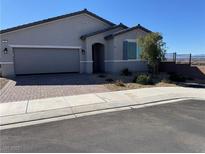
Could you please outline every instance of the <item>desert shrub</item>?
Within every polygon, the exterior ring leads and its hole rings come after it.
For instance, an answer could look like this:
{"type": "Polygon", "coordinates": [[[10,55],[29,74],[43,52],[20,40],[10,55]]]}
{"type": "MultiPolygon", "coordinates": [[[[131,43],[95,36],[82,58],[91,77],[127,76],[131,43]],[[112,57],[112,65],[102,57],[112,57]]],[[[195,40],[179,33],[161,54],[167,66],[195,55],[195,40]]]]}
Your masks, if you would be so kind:
{"type": "Polygon", "coordinates": [[[111,78],[108,78],[104,81],[111,82],[115,81],[111,78]]]}
{"type": "Polygon", "coordinates": [[[139,38],[138,41],[139,47],[141,48],[141,52],[140,56],[143,60],[147,60],[148,61],[148,65],[151,66],[152,70],[151,72],[155,74],[157,74],[159,70],[159,62],[164,60],[165,58],[166,49],[165,47],[166,43],[163,40],[163,36],[159,33],[152,33],[154,32],[150,33],[145,36],[139,38]]]}
{"type": "Polygon", "coordinates": [[[138,75],[135,80],[135,83],[144,84],[144,85],[153,84],[153,83],[152,79],[150,75],[142,74],[140,75],[138,75]]]}
{"type": "Polygon", "coordinates": [[[136,81],[138,77],[138,75],[136,75],[135,77],[134,75],[133,82],[134,83],[136,83],[136,81]]]}
{"type": "Polygon", "coordinates": [[[121,72],[121,75],[128,76],[132,75],[132,71],[131,73],[127,67],[125,70],[124,68],[121,72]]]}
{"type": "Polygon", "coordinates": [[[115,85],[123,87],[125,87],[125,83],[121,80],[116,80],[115,85]]]}
{"type": "Polygon", "coordinates": [[[162,79],[161,82],[167,83],[171,83],[171,81],[167,79],[162,79]]]}
{"type": "Polygon", "coordinates": [[[169,80],[176,82],[185,82],[186,80],[187,79],[183,76],[175,73],[170,73],[169,80]]]}

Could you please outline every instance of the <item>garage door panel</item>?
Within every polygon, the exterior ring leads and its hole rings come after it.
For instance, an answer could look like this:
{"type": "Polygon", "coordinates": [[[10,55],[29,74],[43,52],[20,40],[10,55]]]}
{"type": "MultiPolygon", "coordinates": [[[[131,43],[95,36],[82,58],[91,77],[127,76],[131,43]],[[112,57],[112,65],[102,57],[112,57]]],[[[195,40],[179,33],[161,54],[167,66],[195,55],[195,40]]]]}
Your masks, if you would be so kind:
{"type": "Polygon", "coordinates": [[[30,48],[15,48],[14,50],[15,72],[17,74],[31,74],[48,73],[52,73],[73,72],[79,72],[80,63],[79,56],[79,50],[73,49],[46,49],[34,48],[36,49],[30,48]]]}

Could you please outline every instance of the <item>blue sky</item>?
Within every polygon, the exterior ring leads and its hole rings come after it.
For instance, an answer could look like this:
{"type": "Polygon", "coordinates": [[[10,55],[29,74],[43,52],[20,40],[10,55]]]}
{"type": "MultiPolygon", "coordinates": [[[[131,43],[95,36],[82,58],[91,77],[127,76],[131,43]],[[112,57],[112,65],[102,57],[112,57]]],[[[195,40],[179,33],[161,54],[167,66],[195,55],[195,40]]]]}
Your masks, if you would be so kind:
{"type": "Polygon", "coordinates": [[[205,0],[0,0],[0,29],[3,29],[47,18],[56,16],[81,10],[85,8],[95,13],[100,16],[113,22],[117,24],[121,22],[131,27],[137,25],[138,23],[153,31],[160,32],[164,35],[164,40],[167,44],[168,52],[188,53],[192,52],[197,54],[200,53],[205,54],[205,0]]]}

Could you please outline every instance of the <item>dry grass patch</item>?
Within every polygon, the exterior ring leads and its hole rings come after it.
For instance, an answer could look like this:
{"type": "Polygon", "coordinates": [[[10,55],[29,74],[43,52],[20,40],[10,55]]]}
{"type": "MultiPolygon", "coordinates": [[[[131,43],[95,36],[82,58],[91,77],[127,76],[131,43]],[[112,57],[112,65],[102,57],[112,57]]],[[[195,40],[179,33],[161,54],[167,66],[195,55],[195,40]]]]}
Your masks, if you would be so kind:
{"type": "Polygon", "coordinates": [[[116,86],[125,87],[127,85],[121,80],[116,80],[115,84],[116,86]]]}
{"type": "Polygon", "coordinates": [[[107,82],[107,84],[105,84],[105,87],[112,91],[126,90],[133,89],[145,88],[152,87],[169,87],[178,86],[174,83],[171,83],[168,79],[168,75],[166,74],[162,74],[152,77],[153,83],[154,84],[140,84],[132,81],[137,78],[135,77],[139,75],[140,74],[134,74],[130,76],[113,75],[109,75],[110,79],[114,80],[112,81],[114,82],[107,82]]]}
{"type": "Polygon", "coordinates": [[[134,83],[125,83],[125,86],[117,86],[116,84],[112,84],[111,82],[111,84],[107,84],[105,85],[107,89],[108,88],[109,90],[116,91],[124,90],[135,89],[145,88],[154,87],[174,87],[178,85],[171,83],[158,82],[160,83],[158,83],[154,85],[145,85],[134,83]]]}

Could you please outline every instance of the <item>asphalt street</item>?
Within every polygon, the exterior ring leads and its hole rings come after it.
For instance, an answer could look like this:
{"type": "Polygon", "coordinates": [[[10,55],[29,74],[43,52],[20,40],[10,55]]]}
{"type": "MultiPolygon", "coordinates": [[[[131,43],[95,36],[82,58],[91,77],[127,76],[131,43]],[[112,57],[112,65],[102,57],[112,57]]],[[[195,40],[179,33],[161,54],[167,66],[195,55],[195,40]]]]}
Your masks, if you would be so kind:
{"type": "Polygon", "coordinates": [[[0,131],[0,152],[205,152],[205,101],[193,100],[188,100],[175,103],[130,110],[96,115],[61,121],[25,127],[0,131]]]}

